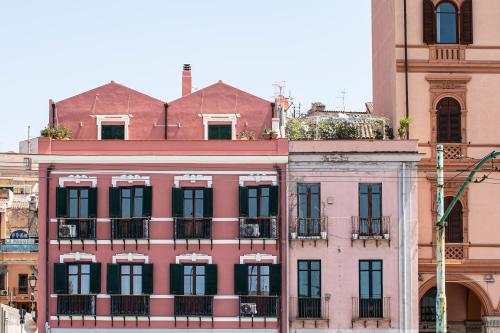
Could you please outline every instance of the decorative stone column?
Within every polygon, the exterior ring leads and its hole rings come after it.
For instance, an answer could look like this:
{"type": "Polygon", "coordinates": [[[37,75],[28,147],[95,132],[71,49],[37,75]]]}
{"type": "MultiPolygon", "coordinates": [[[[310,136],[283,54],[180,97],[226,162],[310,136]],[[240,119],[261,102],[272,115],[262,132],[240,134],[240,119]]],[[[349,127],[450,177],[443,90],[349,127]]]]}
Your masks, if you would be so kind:
{"type": "Polygon", "coordinates": [[[485,316],[484,318],[483,316],[484,328],[484,333],[500,333],[500,316],[485,316]]]}

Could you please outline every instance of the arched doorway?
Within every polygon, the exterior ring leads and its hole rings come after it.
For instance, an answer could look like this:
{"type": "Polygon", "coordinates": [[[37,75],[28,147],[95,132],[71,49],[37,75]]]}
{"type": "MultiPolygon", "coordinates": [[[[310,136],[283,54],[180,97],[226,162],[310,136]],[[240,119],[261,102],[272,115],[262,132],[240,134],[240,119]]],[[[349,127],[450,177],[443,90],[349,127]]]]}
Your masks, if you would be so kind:
{"type": "MultiPolygon", "coordinates": [[[[481,333],[483,324],[482,317],[486,311],[478,295],[472,290],[464,285],[454,282],[446,283],[447,310],[448,328],[448,332],[453,333],[481,333]]],[[[436,314],[435,310],[436,292],[436,287],[432,287],[421,297],[419,305],[419,320],[420,332],[435,332],[435,326],[436,314]]]]}
{"type": "Polygon", "coordinates": [[[461,108],[459,102],[453,98],[447,97],[439,101],[437,105],[437,143],[460,143],[462,139],[461,132],[461,108]]]}

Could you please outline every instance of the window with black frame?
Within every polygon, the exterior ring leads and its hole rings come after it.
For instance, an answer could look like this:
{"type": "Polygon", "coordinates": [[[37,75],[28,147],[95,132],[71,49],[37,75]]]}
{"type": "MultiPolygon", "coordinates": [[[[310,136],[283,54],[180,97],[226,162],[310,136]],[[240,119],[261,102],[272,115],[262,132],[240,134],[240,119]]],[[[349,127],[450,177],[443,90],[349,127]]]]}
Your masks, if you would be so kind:
{"type": "Polygon", "coordinates": [[[56,215],[58,219],[58,235],[59,239],[94,239],[96,236],[96,227],[95,222],[97,215],[97,188],[89,187],[58,187],[56,190],[56,215]]]}
{"type": "Polygon", "coordinates": [[[435,287],[433,287],[426,292],[422,298],[420,302],[420,321],[425,321],[434,322],[436,319],[436,295],[437,291],[435,287]]]}
{"type": "Polygon", "coordinates": [[[321,260],[298,260],[298,312],[297,314],[299,318],[321,318],[322,313],[321,310],[321,260]]]}
{"type": "Polygon", "coordinates": [[[382,260],[361,260],[359,263],[359,318],[383,318],[383,289],[382,260]]]}
{"type": "Polygon", "coordinates": [[[213,192],[212,188],[172,188],[172,213],[174,220],[175,235],[176,239],[210,239],[212,234],[213,198],[213,192]]]}
{"type": "Polygon", "coordinates": [[[27,294],[28,292],[28,274],[18,274],[18,290],[19,294],[27,294]]]}
{"type": "Polygon", "coordinates": [[[240,229],[240,238],[277,238],[278,228],[277,223],[278,201],[278,186],[265,185],[259,186],[240,187],[239,191],[240,229]]]}
{"type": "Polygon", "coordinates": [[[112,239],[134,239],[149,238],[149,222],[152,212],[152,186],[132,186],[128,187],[110,187],[110,201],[109,206],[111,221],[112,239]]]}
{"type": "Polygon", "coordinates": [[[101,139],[104,140],[124,140],[125,138],[125,125],[102,125],[101,128],[101,139]]]}
{"type": "Polygon", "coordinates": [[[320,184],[298,184],[298,225],[297,236],[302,237],[321,237],[321,230],[320,193],[320,184]]]}
{"type": "Polygon", "coordinates": [[[209,124],[208,127],[208,139],[211,140],[231,140],[232,138],[232,125],[230,124],[209,124]]]}
{"type": "Polygon", "coordinates": [[[382,234],[382,184],[378,183],[361,183],[359,186],[359,236],[377,236],[382,234]]]}

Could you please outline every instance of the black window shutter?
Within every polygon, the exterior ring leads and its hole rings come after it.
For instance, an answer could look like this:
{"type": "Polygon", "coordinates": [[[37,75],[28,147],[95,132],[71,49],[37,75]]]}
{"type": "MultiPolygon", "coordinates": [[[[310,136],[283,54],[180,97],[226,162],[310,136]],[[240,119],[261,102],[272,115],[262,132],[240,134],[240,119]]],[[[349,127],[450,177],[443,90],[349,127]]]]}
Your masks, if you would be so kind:
{"type": "Polygon", "coordinates": [[[242,217],[247,217],[248,215],[248,189],[249,188],[240,186],[239,189],[239,216],[242,217]]]}
{"type": "Polygon", "coordinates": [[[204,198],[204,217],[213,217],[213,189],[211,188],[204,188],[204,194],[203,192],[204,198]]]}
{"type": "Polygon", "coordinates": [[[434,5],[432,0],[423,0],[423,39],[424,43],[429,44],[435,44],[435,16],[434,5]]]}
{"type": "Polygon", "coordinates": [[[460,8],[460,43],[466,45],[473,44],[473,9],[472,0],[464,0],[460,8]]]}
{"type": "Polygon", "coordinates": [[[179,264],[170,264],[170,293],[174,295],[181,295],[184,293],[183,290],[183,266],[179,264]]]}
{"type": "Polygon", "coordinates": [[[68,216],[68,192],[67,188],[63,187],[57,187],[56,190],[56,217],[64,218],[68,216]]]}
{"type": "Polygon", "coordinates": [[[184,212],[183,211],[183,189],[174,187],[172,189],[172,216],[175,217],[183,217],[184,212]]]}
{"type": "Polygon", "coordinates": [[[152,186],[146,186],[145,188],[144,186],[143,199],[143,216],[147,217],[151,217],[152,215],[152,186]]]}
{"type": "Polygon", "coordinates": [[[248,265],[244,264],[235,264],[234,267],[234,291],[236,295],[247,295],[248,293],[248,265]]]}
{"type": "Polygon", "coordinates": [[[108,294],[119,294],[121,293],[120,288],[120,268],[119,264],[112,264],[108,263],[107,266],[107,284],[106,289],[108,294]]]}
{"type": "Polygon", "coordinates": [[[116,218],[121,217],[120,200],[120,188],[118,187],[110,187],[109,190],[109,216],[112,218],[116,218]]]}
{"type": "Polygon", "coordinates": [[[270,294],[273,295],[279,295],[281,294],[282,274],[281,264],[277,264],[273,265],[270,265],[270,294]]]}
{"type": "Polygon", "coordinates": [[[96,187],[92,187],[88,189],[88,217],[91,218],[97,218],[98,197],[98,190],[96,187]]]}
{"type": "Polygon", "coordinates": [[[54,292],[57,294],[67,294],[68,292],[67,267],[66,269],[66,263],[55,263],[54,266],[54,292]]]}
{"type": "Polygon", "coordinates": [[[153,283],[154,279],[153,268],[153,264],[143,264],[142,271],[142,290],[143,294],[147,294],[148,295],[153,294],[154,287],[153,283]]]}
{"type": "Polygon", "coordinates": [[[205,266],[205,279],[206,277],[205,286],[205,294],[208,295],[216,295],[217,293],[218,280],[217,269],[217,265],[213,264],[209,264],[205,266]]]}
{"type": "Polygon", "coordinates": [[[90,293],[93,294],[99,294],[101,291],[101,263],[91,263],[90,266],[90,293]]]}
{"type": "Polygon", "coordinates": [[[270,216],[277,216],[278,214],[278,204],[279,199],[278,190],[278,186],[270,186],[269,189],[269,210],[270,216]]]}

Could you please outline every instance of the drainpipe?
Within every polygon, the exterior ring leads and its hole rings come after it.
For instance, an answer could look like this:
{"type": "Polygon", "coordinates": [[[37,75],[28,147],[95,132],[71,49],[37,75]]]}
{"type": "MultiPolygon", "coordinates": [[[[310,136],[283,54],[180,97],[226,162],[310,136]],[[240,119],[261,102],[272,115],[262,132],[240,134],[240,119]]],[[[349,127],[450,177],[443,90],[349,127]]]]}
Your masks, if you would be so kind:
{"type": "Polygon", "coordinates": [[[56,122],[55,118],[56,116],[56,104],[54,103],[52,103],[52,122],[51,127],[54,127],[56,122]]]}
{"type": "Polygon", "coordinates": [[[167,140],[168,138],[168,103],[164,103],[164,126],[165,124],[164,131],[164,139],[167,140]]]}
{"type": "Polygon", "coordinates": [[[288,239],[289,231],[289,223],[288,225],[289,217],[288,201],[289,199],[289,180],[288,163],[285,168],[285,174],[286,196],[286,238],[285,245],[287,250],[286,263],[286,268],[285,270],[287,278],[286,279],[286,309],[287,307],[286,316],[286,324],[290,323],[289,318],[289,305],[290,307],[289,301],[290,289],[288,275],[289,277],[290,265],[290,257],[288,253],[289,248],[289,237],[288,239]]]}
{"type": "MultiPolygon", "coordinates": [[[[280,231],[281,231],[283,227],[282,208],[282,188],[283,190],[282,181],[282,170],[280,166],[274,164],[274,168],[277,172],[278,184],[278,212],[280,227],[280,231]]],[[[285,281],[287,281],[287,275],[288,271],[286,270],[284,275],[283,272],[283,267],[282,256],[283,252],[281,238],[282,240],[282,233],[280,232],[279,242],[279,246],[278,246],[280,262],[282,265],[282,280],[285,276],[285,281]]],[[[281,307],[281,311],[279,323],[279,333],[283,333],[283,307],[281,307]]],[[[282,292],[280,296],[281,300],[285,296],[286,311],[285,314],[288,313],[288,306],[287,308],[288,303],[287,294],[284,295],[282,287],[282,292]]],[[[286,266],[286,261],[285,264],[286,266]]]]}
{"type": "Polygon", "coordinates": [[[48,265],[49,257],[49,228],[50,224],[49,208],[50,183],[51,172],[54,167],[51,165],[47,167],[46,174],[46,217],[45,222],[46,220],[45,227],[46,225],[45,232],[45,276],[45,304],[46,312],[45,310],[46,316],[46,329],[48,328],[50,316],[49,318],[49,263],[48,265]]]}
{"type": "MultiPolygon", "coordinates": [[[[409,91],[408,62],[408,42],[407,19],[407,0],[403,0],[404,2],[404,45],[405,67],[405,83],[406,113],[406,117],[409,117],[410,112],[409,101],[409,91]]],[[[406,135],[408,140],[410,136],[410,131],[409,126],[406,135]]]]}

